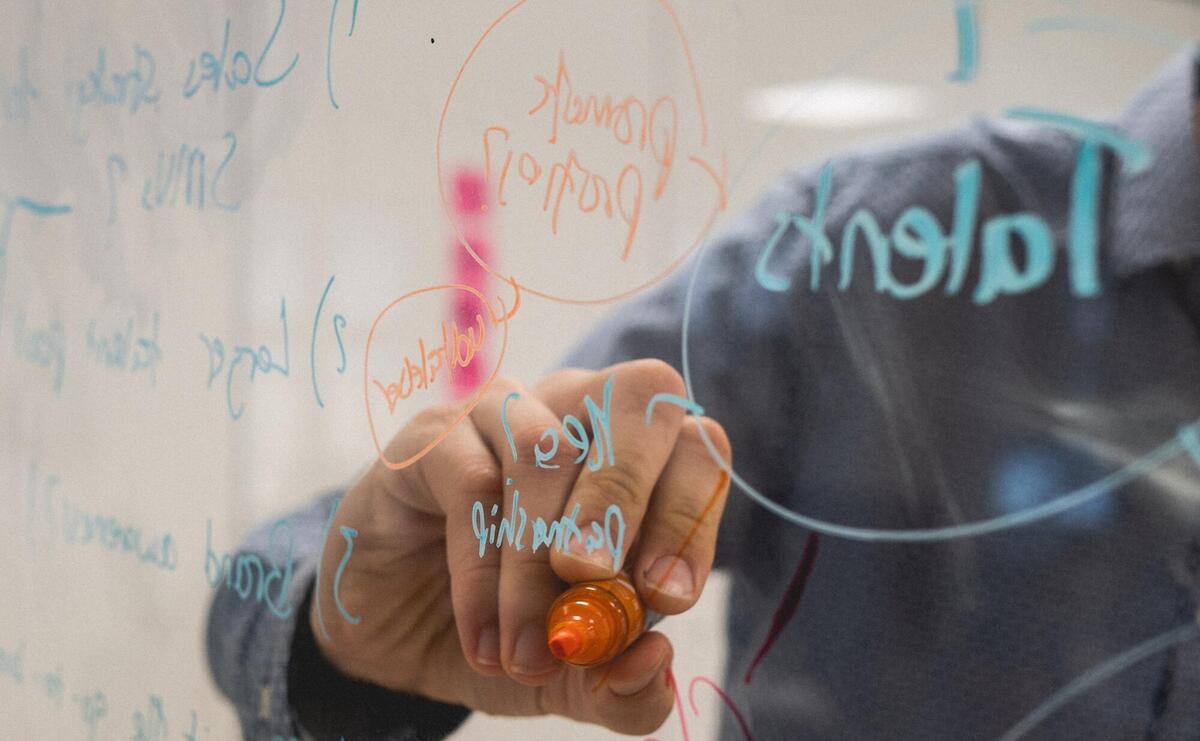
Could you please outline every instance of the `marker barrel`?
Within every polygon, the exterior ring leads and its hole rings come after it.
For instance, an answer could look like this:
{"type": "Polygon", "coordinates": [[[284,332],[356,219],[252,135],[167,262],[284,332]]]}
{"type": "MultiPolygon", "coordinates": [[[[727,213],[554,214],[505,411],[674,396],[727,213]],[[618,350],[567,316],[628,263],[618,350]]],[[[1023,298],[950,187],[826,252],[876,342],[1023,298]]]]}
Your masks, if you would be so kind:
{"type": "Polygon", "coordinates": [[[584,582],[572,585],[553,604],[547,616],[547,641],[552,654],[559,660],[577,666],[593,666],[605,663],[617,657],[648,628],[648,614],[629,579],[622,574],[612,579],[584,582]]]}

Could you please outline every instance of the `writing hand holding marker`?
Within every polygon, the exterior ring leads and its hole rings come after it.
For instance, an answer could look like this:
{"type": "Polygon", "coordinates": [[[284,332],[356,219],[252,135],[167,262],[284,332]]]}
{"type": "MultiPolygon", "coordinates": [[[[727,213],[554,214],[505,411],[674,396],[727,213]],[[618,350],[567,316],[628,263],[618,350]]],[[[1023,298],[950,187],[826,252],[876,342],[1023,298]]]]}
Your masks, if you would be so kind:
{"type": "MultiPolygon", "coordinates": [[[[577,667],[557,661],[548,646],[547,614],[568,584],[611,579],[623,568],[641,604],[657,613],[678,614],[695,604],[710,573],[727,486],[693,422],[676,405],[658,404],[647,426],[645,408],[655,393],[684,394],[679,374],[661,361],[641,359],[597,371],[567,370],[551,375],[530,390],[511,380],[498,379],[464,420],[414,465],[394,472],[377,461],[345,496],[330,528],[310,621],[322,653],[345,674],[383,686],[500,715],[556,714],[634,734],[650,733],[670,714],[674,697],[665,679],[674,653],[666,637],[653,631],[628,633],[615,657],[599,666],[577,667]],[[607,548],[588,551],[577,538],[566,548],[532,548],[529,536],[482,550],[472,524],[473,503],[511,513],[515,491],[529,519],[555,520],[579,507],[574,522],[587,535],[615,503],[626,522],[625,543],[634,543],[617,564],[607,548]],[[566,435],[565,416],[601,422],[585,460],[578,447],[562,444],[552,456],[547,428],[566,435]],[[334,575],[343,567],[338,586],[339,604],[362,621],[353,626],[334,610],[334,575]],[[341,526],[357,530],[352,557],[341,562],[345,547],[341,526]],[[611,401],[599,403],[611,376],[611,401]]],[[[387,458],[400,461],[423,449],[457,417],[462,407],[448,404],[419,413],[386,447],[387,458]]],[[[722,456],[729,457],[729,445],[719,424],[706,418],[698,420],[722,456]]]]}
{"type": "MultiPolygon", "coordinates": [[[[547,645],[556,659],[575,666],[588,667],[605,664],[618,656],[664,616],[660,613],[648,611],[634,586],[623,572],[613,578],[576,584],[567,589],[552,604],[547,620],[547,645]]],[[[660,562],[669,564],[665,571],[654,569],[659,572],[654,582],[648,585],[651,594],[662,594],[676,568],[687,565],[680,556],[685,552],[714,508],[723,505],[729,478],[722,470],[714,490],[672,558],[660,557],[660,562]]],[[[714,516],[720,518],[719,508],[714,516]]]]}

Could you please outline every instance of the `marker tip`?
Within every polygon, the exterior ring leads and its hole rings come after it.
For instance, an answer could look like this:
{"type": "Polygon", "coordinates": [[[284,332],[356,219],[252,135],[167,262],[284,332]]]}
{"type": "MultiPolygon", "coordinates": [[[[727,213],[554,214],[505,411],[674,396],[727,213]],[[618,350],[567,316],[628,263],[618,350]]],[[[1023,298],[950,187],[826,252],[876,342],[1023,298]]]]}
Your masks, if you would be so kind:
{"type": "Polygon", "coordinates": [[[582,646],[582,637],[577,630],[565,626],[557,629],[548,641],[549,649],[556,659],[565,660],[576,654],[582,646]]]}

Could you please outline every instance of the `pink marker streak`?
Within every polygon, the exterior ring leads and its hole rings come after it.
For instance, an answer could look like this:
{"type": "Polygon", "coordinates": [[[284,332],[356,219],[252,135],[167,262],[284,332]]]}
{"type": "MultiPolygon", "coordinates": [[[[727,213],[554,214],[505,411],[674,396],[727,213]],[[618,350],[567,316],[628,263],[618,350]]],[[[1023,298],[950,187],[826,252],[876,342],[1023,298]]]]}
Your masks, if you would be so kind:
{"type": "MultiPolygon", "coordinates": [[[[488,221],[487,184],[482,172],[464,168],[455,175],[453,210],[463,236],[482,262],[490,263],[493,257],[492,236],[488,221]]],[[[454,263],[453,283],[469,286],[483,295],[487,295],[488,272],[458,242],[453,236],[449,241],[454,263]]],[[[456,400],[469,396],[484,379],[488,365],[484,356],[485,349],[481,348],[468,366],[456,370],[451,379],[451,395],[456,400]]],[[[475,325],[475,315],[480,309],[479,302],[467,292],[455,291],[449,316],[461,328],[475,325]]]]}

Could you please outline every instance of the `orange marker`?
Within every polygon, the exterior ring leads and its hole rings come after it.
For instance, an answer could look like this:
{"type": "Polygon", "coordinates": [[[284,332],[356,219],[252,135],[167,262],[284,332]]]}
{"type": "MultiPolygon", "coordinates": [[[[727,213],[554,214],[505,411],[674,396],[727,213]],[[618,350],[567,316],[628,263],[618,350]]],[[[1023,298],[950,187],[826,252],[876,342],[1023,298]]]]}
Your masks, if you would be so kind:
{"type": "Polygon", "coordinates": [[[617,657],[648,628],[648,623],[658,616],[644,608],[632,584],[623,573],[611,579],[578,583],[566,590],[551,606],[547,619],[547,633],[549,650],[558,660],[577,666],[592,666],[605,663],[617,657]]]}

